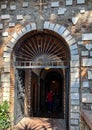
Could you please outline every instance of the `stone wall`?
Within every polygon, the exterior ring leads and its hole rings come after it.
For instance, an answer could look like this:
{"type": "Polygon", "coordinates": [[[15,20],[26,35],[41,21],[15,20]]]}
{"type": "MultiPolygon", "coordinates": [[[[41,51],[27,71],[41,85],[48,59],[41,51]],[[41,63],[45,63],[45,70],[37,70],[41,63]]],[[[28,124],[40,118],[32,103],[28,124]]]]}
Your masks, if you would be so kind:
{"type": "MultiPolygon", "coordinates": [[[[45,23],[45,21],[49,21],[52,23],[50,27],[53,28],[54,23],[59,24],[65,26],[69,32],[75,39],[78,47],[77,51],[75,45],[70,48],[70,49],[74,51],[70,52],[75,55],[79,54],[79,59],[78,61],[80,65],[80,67],[76,65],[77,62],[75,62],[71,63],[73,67],[71,68],[72,78],[71,76],[72,80],[71,86],[73,86],[71,89],[72,93],[71,95],[72,100],[71,103],[72,105],[70,109],[71,113],[71,121],[70,123],[74,125],[75,123],[75,126],[71,126],[71,130],[77,130],[79,129],[78,124],[80,123],[78,119],[80,115],[79,114],[80,106],[84,107],[83,104],[80,104],[81,101],[85,103],[92,103],[92,51],[92,1],[90,0],[54,0],[48,1],[50,0],[44,1],[44,5],[42,9],[42,13],[43,19],[41,16],[41,18],[45,23]],[[74,83],[77,78],[79,84],[72,84],[74,83]],[[74,98],[74,94],[75,95],[75,99],[81,98],[80,99],[75,101],[74,98]],[[75,65],[78,67],[74,68],[73,68],[75,63],[75,65]],[[75,74],[74,72],[76,72],[76,76],[75,74]],[[76,88],[74,87],[77,86],[76,88]]],[[[5,90],[10,91],[10,87],[12,87],[12,83],[10,86],[10,74],[9,76],[10,70],[10,53],[12,50],[13,43],[16,42],[17,38],[17,34],[15,33],[21,34],[21,32],[25,34],[25,28],[23,29],[26,25],[35,22],[38,29],[39,17],[39,7],[36,0],[34,2],[29,0],[2,0],[4,1],[0,1],[0,71],[1,76],[0,89],[0,95],[2,94],[4,98],[5,100],[6,98],[9,100],[11,96],[10,96],[8,92],[8,99],[6,95],[7,94],[3,95],[2,91],[6,92],[7,91],[5,90]]],[[[68,31],[67,31],[64,33],[65,37],[68,33],[68,31]]],[[[77,61],[78,57],[75,57],[74,61],[77,61]]],[[[0,100],[3,100],[2,96],[0,96],[0,100]]],[[[71,36],[70,37],[66,40],[71,39],[71,36]]],[[[12,78],[11,76],[11,81],[12,81],[14,77],[12,78]]]]}

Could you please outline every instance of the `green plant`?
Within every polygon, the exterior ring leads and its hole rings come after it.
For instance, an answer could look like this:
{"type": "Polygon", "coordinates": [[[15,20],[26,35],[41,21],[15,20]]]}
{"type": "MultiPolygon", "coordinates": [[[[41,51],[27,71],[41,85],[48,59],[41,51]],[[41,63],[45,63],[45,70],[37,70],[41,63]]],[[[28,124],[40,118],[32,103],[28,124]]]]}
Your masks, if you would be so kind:
{"type": "Polygon", "coordinates": [[[11,124],[9,110],[9,106],[7,101],[4,101],[4,102],[0,104],[0,130],[5,130],[10,127],[11,124]]]}

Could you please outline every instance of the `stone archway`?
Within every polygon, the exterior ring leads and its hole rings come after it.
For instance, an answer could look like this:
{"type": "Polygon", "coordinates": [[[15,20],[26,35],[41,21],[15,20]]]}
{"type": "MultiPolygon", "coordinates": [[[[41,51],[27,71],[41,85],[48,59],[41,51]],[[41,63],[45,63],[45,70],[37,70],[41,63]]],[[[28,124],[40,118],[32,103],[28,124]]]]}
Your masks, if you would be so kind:
{"type": "MultiPolygon", "coordinates": [[[[55,32],[59,35],[65,40],[68,45],[70,49],[71,56],[70,67],[70,76],[71,74],[70,83],[70,91],[69,96],[70,94],[69,101],[69,109],[70,107],[69,115],[69,119],[70,129],[73,130],[74,128],[78,129],[79,127],[80,117],[79,119],[80,114],[79,109],[80,96],[79,89],[79,65],[80,67],[79,61],[79,57],[77,44],[76,40],[72,37],[70,32],[66,29],[67,28],[58,24],[54,24],[49,22],[50,21],[45,21],[44,24],[44,29],[46,29],[51,30],[55,32]]],[[[11,64],[11,54],[13,50],[14,47],[19,39],[23,36],[29,32],[33,30],[36,30],[36,24],[34,23],[32,23],[27,25],[18,32],[16,32],[12,35],[12,39],[11,39],[9,44],[4,48],[4,52],[3,56],[4,60],[4,74],[2,76],[6,77],[3,82],[4,91],[3,96],[3,100],[10,100],[10,93],[7,94],[7,97],[6,94],[6,89],[7,87],[7,91],[11,92],[10,85],[11,81],[10,77],[11,73],[12,70],[10,66],[11,64]]],[[[14,98],[14,95],[13,96],[14,98]]]]}

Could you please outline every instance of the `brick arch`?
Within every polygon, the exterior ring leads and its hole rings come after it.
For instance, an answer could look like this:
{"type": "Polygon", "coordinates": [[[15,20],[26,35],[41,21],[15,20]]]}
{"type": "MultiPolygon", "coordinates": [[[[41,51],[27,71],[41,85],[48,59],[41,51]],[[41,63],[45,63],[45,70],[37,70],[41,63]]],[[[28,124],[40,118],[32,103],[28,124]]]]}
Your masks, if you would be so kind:
{"type": "MultiPolygon", "coordinates": [[[[70,65],[71,76],[70,81],[70,104],[69,108],[72,109],[72,105],[75,106],[76,106],[76,103],[73,102],[73,100],[77,100],[78,103],[79,101],[79,95],[80,97],[79,91],[74,90],[73,88],[76,87],[78,90],[79,88],[79,65],[80,67],[79,61],[79,57],[78,48],[76,40],[72,37],[71,33],[65,26],[57,24],[51,23],[49,21],[45,21],[44,24],[44,29],[46,29],[51,30],[55,32],[65,39],[66,43],[69,45],[71,58],[70,65]]],[[[7,90],[10,91],[10,86],[9,88],[10,82],[10,64],[11,54],[14,47],[18,40],[23,36],[29,32],[33,30],[37,30],[36,23],[32,23],[27,25],[18,32],[15,32],[12,36],[12,38],[8,44],[4,49],[3,59],[4,61],[4,71],[5,69],[3,76],[7,77],[6,78],[6,80],[3,85],[4,88],[7,87],[7,90]],[[7,66],[8,64],[8,68],[7,70],[7,66]],[[8,84],[6,83],[8,82],[8,84]],[[8,78],[8,81],[7,80],[8,78]]],[[[74,109],[73,110],[69,112],[70,118],[69,123],[70,121],[70,127],[71,127],[70,129],[72,130],[74,125],[76,125],[76,130],[79,126],[79,124],[78,123],[80,119],[79,118],[79,109],[76,113],[74,109]],[[73,119],[75,118],[76,122],[73,122],[73,119]],[[74,114],[76,114],[76,119],[74,116],[74,114]]],[[[7,93],[7,97],[3,97],[3,100],[9,100],[9,96],[7,93]]],[[[4,93],[2,94],[6,95],[6,89],[4,89],[4,93]]]]}

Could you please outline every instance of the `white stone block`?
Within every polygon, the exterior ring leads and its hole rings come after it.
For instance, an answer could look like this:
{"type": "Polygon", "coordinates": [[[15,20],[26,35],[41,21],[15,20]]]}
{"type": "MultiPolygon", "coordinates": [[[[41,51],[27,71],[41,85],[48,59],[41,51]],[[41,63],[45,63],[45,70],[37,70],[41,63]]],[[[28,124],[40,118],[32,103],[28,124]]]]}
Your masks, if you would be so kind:
{"type": "Polygon", "coordinates": [[[92,58],[92,51],[90,51],[90,55],[92,58]]]}
{"type": "Polygon", "coordinates": [[[8,32],[3,32],[2,35],[4,37],[8,37],[8,32]]]}
{"type": "Polygon", "coordinates": [[[65,40],[68,41],[72,39],[72,36],[70,35],[68,35],[65,40]]]}
{"type": "Polygon", "coordinates": [[[72,19],[72,23],[75,25],[78,21],[79,17],[73,17],[72,19]]]}
{"type": "Polygon", "coordinates": [[[4,57],[4,62],[10,62],[10,57],[4,57]]]}
{"type": "Polygon", "coordinates": [[[80,114],[78,113],[71,113],[70,117],[74,119],[79,119],[80,114]]]}
{"type": "Polygon", "coordinates": [[[63,32],[67,29],[63,26],[62,25],[58,31],[58,32],[61,36],[63,33],[63,32]]]}
{"type": "Polygon", "coordinates": [[[65,30],[62,35],[65,39],[70,33],[68,30],[65,30]]]}
{"type": "Polygon", "coordinates": [[[68,9],[65,8],[62,8],[60,7],[58,11],[58,15],[62,15],[66,13],[64,12],[68,9]]]}
{"type": "Polygon", "coordinates": [[[46,21],[45,20],[44,27],[44,28],[48,29],[49,27],[50,22],[46,21]]]}
{"type": "Polygon", "coordinates": [[[23,15],[17,15],[17,20],[22,20],[23,19],[23,15]]]}
{"type": "Polygon", "coordinates": [[[79,68],[75,67],[77,68],[72,68],[70,69],[71,73],[78,72],[79,72],[79,68]]]}
{"type": "Polygon", "coordinates": [[[85,45],[86,49],[91,50],[92,48],[92,44],[87,44],[85,45]]]}
{"type": "Polygon", "coordinates": [[[2,20],[9,19],[10,17],[10,15],[8,14],[2,14],[1,17],[2,20]]]}
{"type": "Polygon", "coordinates": [[[79,124],[79,120],[75,119],[71,119],[70,122],[71,125],[78,125],[79,124]]]}
{"type": "Polygon", "coordinates": [[[89,93],[84,93],[86,94],[82,94],[82,102],[91,103],[92,103],[92,92],[91,94],[89,93]]]}
{"type": "Polygon", "coordinates": [[[15,23],[9,23],[9,27],[14,27],[15,25],[15,23]]]}
{"type": "Polygon", "coordinates": [[[92,66],[92,58],[84,58],[86,59],[82,59],[82,62],[83,66],[92,66]]]}
{"type": "Polygon", "coordinates": [[[79,88],[77,87],[71,87],[71,93],[78,93],[79,92],[79,88]]]}
{"type": "MultiPolygon", "coordinates": [[[[74,81],[76,82],[72,81],[71,83],[71,87],[75,88],[79,88],[80,86],[79,81],[74,81]]],[[[77,79],[77,78],[76,77],[76,79],[77,79]]]]}
{"type": "Polygon", "coordinates": [[[3,29],[3,24],[0,24],[0,29],[3,29]]]}
{"type": "Polygon", "coordinates": [[[71,125],[70,130],[79,130],[80,129],[79,126],[72,126],[71,125]]]}
{"type": "Polygon", "coordinates": [[[23,7],[28,7],[28,2],[23,2],[23,7]]]}
{"type": "Polygon", "coordinates": [[[54,23],[50,23],[49,28],[49,29],[54,30],[55,24],[54,23]]]}
{"type": "Polygon", "coordinates": [[[77,4],[84,4],[85,2],[85,0],[77,0],[77,4]]]}
{"type": "Polygon", "coordinates": [[[3,57],[10,57],[11,54],[6,52],[4,52],[3,57]]]}
{"type": "Polygon", "coordinates": [[[79,78],[75,78],[71,79],[71,82],[79,82],[80,81],[79,78]]]}
{"type": "Polygon", "coordinates": [[[35,23],[31,23],[32,30],[35,30],[36,28],[36,24],[35,23]]]}
{"type": "Polygon", "coordinates": [[[14,44],[16,43],[16,39],[14,38],[13,37],[10,41],[14,44]]]}
{"type": "Polygon", "coordinates": [[[74,45],[72,45],[70,46],[70,50],[74,50],[78,48],[76,44],[74,45]]]}
{"type": "Polygon", "coordinates": [[[3,101],[10,101],[10,96],[8,94],[7,96],[3,96],[3,101]]]}
{"type": "Polygon", "coordinates": [[[26,24],[26,28],[28,32],[31,31],[31,27],[29,23],[27,26],[26,24]]]}
{"type": "Polygon", "coordinates": [[[10,10],[16,10],[16,5],[10,5],[10,10]]]}
{"type": "Polygon", "coordinates": [[[10,74],[2,74],[1,77],[1,81],[4,82],[10,82],[10,74]]]}
{"type": "Polygon", "coordinates": [[[4,67],[4,72],[10,73],[8,72],[10,72],[10,68],[6,67],[4,67]]]}
{"type": "Polygon", "coordinates": [[[73,0],[66,0],[66,5],[72,5],[73,4],[73,0]]]}
{"type": "Polygon", "coordinates": [[[71,57],[71,61],[72,60],[74,61],[79,60],[79,55],[72,55],[71,57]]]}
{"type": "Polygon", "coordinates": [[[74,55],[78,55],[79,53],[78,54],[78,49],[74,49],[76,50],[71,50],[71,54],[74,55]]]}
{"type": "Polygon", "coordinates": [[[71,74],[71,78],[78,78],[79,76],[79,72],[76,72],[71,74]]]}
{"type": "Polygon", "coordinates": [[[76,105],[77,106],[71,106],[70,110],[71,108],[71,112],[79,112],[80,111],[80,107],[76,105]]]}
{"type": "Polygon", "coordinates": [[[15,39],[17,39],[18,35],[16,32],[11,36],[15,39]]]}
{"type": "Polygon", "coordinates": [[[10,62],[4,62],[4,67],[10,68],[10,62]]]}
{"type": "Polygon", "coordinates": [[[11,52],[13,50],[11,48],[6,46],[5,48],[4,46],[4,51],[7,52],[11,52]]]}
{"type": "Polygon", "coordinates": [[[7,7],[7,5],[6,4],[2,4],[1,7],[1,9],[6,9],[7,7]]]}
{"type": "Polygon", "coordinates": [[[82,14],[86,13],[85,12],[85,9],[81,9],[80,12],[82,14]]]}
{"type": "Polygon", "coordinates": [[[5,87],[10,87],[10,83],[4,82],[6,83],[2,83],[2,86],[5,87]]]}
{"type": "Polygon", "coordinates": [[[22,32],[25,34],[27,31],[25,27],[23,29],[22,27],[22,32]]]}
{"type": "Polygon", "coordinates": [[[83,89],[84,88],[88,88],[89,86],[89,81],[83,81],[82,84],[83,89]]]}
{"type": "Polygon", "coordinates": [[[80,104],[79,100],[71,100],[71,105],[80,105],[80,104]]]}
{"type": "Polygon", "coordinates": [[[79,65],[79,61],[75,60],[77,61],[71,61],[71,67],[78,67],[79,65]]]}
{"type": "Polygon", "coordinates": [[[11,41],[8,45],[11,49],[15,46],[14,45],[11,41]]]}
{"type": "Polygon", "coordinates": [[[76,42],[74,38],[73,38],[67,42],[69,43],[67,44],[71,45],[75,43],[76,42]]]}
{"type": "Polygon", "coordinates": [[[78,41],[78,45],[83,45],[83,41],[78,41]]]}
{"type": "Polygon", "coordinates": [[[58,31],[61,26],[58,24],[56,24],[55,28],[54,26],[54,31],[58,32],[58,31]]]}
{"type": "Polygon", "coordinates": [[[78,101],[79,97],[79,93],[71,93],[71,99],[77,99],[78,101]]]}
{"type": "Polygon", "coordinates": [[[92,33],[85,33],[87,34],[82,34],[82,40],[92,40],[92,33]]]}
{"type": "Polygon", "coordinates": [[[59,2],[51,2],[51,7],[59,7],[59,2]]]}
{"type": "Polygon", "coordinates": [[[92,69],[88,69],[88,78],[89,80],[92,79],[92,69]]]}
{"type": "Polygon", "coordinates": [[[89,52],[87,51],[82,51],[81,54],[81,56],[88,56],[89,54],[89,52]]]}

